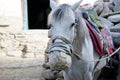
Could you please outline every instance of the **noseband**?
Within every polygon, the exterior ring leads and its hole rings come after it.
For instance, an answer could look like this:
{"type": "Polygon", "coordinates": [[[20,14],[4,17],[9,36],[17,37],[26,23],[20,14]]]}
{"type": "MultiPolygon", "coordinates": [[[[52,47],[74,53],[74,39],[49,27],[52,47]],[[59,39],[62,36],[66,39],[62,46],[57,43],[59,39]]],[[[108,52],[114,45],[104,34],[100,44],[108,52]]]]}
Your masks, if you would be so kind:
{"type": "Polygon", "coordinates": [[[52,43],[54,43],[56,39],[60,39],[61,40],[67,44],[72,44],[70,41],[65,38],[61,36],[57,36],[52,39],[52,43]]]}
{"type": "Polygon", "coordinates": [[[53,38],[51,38],[51,42],[49,47],[48,48],[46,52],[49,53],[53,52],[54,51],[64,52],[65,53],[71,56],[72,52],[73,52],[72,43],[68,40],[65,38],[61,36],[57,36],[53,38]],[[58,39],[63,41],[59,42],[56,42],[54,41],[58,39]]]}
{"type": "Polygon", "coordinates": [[[76,59],[80,59],[80,56],[79,55],[74,53],[73,50],[72,43],[67,39],[61,36],[57,36],[53,38],[51,38],[51,43],[49,47],[47,48],[46,53],[50,53],[49,54],[55,51],[63,52],[71,56],[73,54],[78,58],[76,59]],[[63,40],[60,42],[56,42],[54,41],[58,39],[59,40],[63,40]]]}

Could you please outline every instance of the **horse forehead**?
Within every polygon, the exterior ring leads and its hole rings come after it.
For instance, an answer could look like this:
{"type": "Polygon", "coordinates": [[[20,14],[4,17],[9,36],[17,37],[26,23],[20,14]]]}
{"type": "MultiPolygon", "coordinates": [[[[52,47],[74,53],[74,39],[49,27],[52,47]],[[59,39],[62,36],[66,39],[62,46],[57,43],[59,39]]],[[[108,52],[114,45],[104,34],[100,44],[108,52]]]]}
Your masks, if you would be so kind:
{"type": "Polygon", "coordinates": [[[52,12],[52,17],[56,20],[60,20],[66,18],[67,18],[67,19],[72,17],[73,19],[74,17],[74,13],[70,6],[68,5],[61,5],[61,6],[57,8],[57,9],[52,12]]]}
{"type": "Polygon", "coordinates": [[[57,19],[54,17],[51,18],[51,23],[58,24],[56,23],[60,24],[59,23],[62,25],[63,24],[67,24],[75,22],[75,17],[74,12],[70,11],[71,12],[64,13],[64,16],[58,19],[57,19]]]}

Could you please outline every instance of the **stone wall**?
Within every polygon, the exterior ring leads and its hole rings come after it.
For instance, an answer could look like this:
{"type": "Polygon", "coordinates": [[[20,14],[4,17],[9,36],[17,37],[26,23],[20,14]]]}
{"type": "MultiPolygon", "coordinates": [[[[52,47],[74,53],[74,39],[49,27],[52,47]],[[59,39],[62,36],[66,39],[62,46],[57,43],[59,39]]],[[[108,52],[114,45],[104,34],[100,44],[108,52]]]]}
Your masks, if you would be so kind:
{"type": "Polygon", "coordinates": [[[47,36],[47,30],[40,30],[38,31],[31,31],[23,32],[25,31],[17,32],[0,32],[0,52],[1,52],[0,56],[7,56],[20,57],[24,57],[22,58],[28,57],[32,57],[32,58],[40,56],[38,55],[40,54],[44,54],[44,50],[45,50],[48,39],[47,36]]]}

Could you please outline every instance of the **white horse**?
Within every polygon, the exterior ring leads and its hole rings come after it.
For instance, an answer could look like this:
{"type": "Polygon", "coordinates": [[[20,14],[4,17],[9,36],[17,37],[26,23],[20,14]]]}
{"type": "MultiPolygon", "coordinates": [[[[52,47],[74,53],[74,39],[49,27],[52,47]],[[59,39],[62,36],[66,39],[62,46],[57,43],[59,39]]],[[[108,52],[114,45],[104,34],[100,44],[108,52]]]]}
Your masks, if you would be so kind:
{"type": "MultiPolygon", "coordinates": [[[[51,13],[49,14],[48,21],[48,25],[50,28],[49,33],[51,44],[49,50],[48,49],[49,55],[49,61],[51,69],[58,70],[63,70],[64,80],[93,80],[94,75],[96,77],[94,73],[99,70],[96,69],[98,68],[94,68],[97,62],[93,60],[99,59],[99,55],[95,52],[93,45],[88,29],[84,20],[82,17],[81,12],[78,10],[77,12],[76,10],[79,6],[81,2],[81,1],[78,2],[71,6],[67,4],[65,4],[57,5],[55,1],[54,0],[50,0],[50,5],[52,9],[51,13]]],[[[104,63],[100,69],[106,65],[104,63]]],[[[104,61],[100,62],[101,63],[104,61]]]]}

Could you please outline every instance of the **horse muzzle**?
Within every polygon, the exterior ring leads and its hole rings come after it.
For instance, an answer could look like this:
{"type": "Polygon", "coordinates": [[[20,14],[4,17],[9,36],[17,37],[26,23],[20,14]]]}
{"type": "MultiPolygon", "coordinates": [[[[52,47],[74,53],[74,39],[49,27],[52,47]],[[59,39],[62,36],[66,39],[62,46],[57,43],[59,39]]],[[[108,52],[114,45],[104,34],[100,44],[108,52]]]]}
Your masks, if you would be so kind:
{"type": "Polygon", "coordinates": [[[49,60],[50,68],[56,70],[62,70],[66,69],[70,67],[72,62],[71,61],[71,56],[63,52],[59,51],[54,51],[50,53],[49,56],[49,60]]]}
{"type": "Polygon", "coordinates": [[[72,50],[71,44],[65,43],[64,41],[62,42],[53,42],[47,50],[46,52],[50,55],[48,55],[49,61],[48,61],[50,65],[50,69],[51,68],[55,70],[63,70],[70,67],[72,62],[71,58],[72,50]]]}

